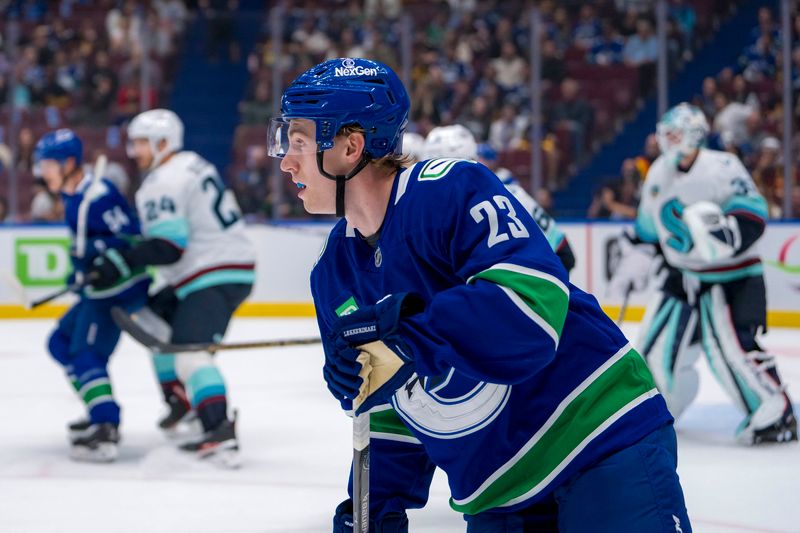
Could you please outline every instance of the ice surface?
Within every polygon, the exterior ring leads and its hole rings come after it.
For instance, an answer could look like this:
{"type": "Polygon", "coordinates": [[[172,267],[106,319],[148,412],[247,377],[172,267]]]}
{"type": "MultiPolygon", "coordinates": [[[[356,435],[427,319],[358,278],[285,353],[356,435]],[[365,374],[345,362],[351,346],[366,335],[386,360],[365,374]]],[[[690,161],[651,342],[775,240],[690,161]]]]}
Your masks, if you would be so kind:
{"type": "MultiPolygon", "coordinates": [[[[218,357],[229,388],[232,405],[240,410],[239,429],[244,465],[239,471],[223,471],[178,453],[154,427],[162,408],[148,354],[126,337],[112,360],[111,371],[116,394],[123,407],[121,458],[112,465],[79,464],[67,459],[66,423],[81,416],[82,409],[59,368],[45,353],[46,337],[52,321],[24,321],[0,321],[0,532],[159,533],[328,532],[333,508],[344,498],[351,451],[351,424],[328,393],[321,376],[322,356],[317,346],[223,353],[218,357]]],[[[800,532],[800,445],[742,448],[735,443],[732,432],[741,419],[701,360],[701,390],[698,399],[679,423],[679,467],[695,532],[800,532]]],[[[464,520],[448,507],[446,477],[437,473],[426,510],[410,512],[412,533],[446,533],[464,531],[464,520]]],[[[236,319],[228,337],[229,341],[304,336],[317,333],[314,320],[236,319]]],[[[800,330],[773,330],[765,337],[765,344],[777,354],[778,365],[796,401],[800,396],[800,330]]],[[[625,328],[632,335],[636,325],[625,328]]]]}

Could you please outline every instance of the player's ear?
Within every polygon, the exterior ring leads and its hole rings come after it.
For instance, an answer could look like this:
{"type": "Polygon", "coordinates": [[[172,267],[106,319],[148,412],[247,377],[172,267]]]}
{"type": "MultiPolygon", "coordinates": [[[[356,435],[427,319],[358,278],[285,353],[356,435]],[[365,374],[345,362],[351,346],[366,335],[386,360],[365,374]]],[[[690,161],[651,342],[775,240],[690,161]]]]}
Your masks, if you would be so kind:
{"type": "Polygon", "coordinates": [[[167,146],[167,140],[162,138],[157,143],[157,149],[159,153],[163,152],[167,146]]]}
{"type": "Polygon", "coordinates": [[[365,139],[363,134],[359,132],[355,132],[347,135],[345,155],[349,162],[353,162],[354,163],[360,160],[365,148],[365,139]]]}

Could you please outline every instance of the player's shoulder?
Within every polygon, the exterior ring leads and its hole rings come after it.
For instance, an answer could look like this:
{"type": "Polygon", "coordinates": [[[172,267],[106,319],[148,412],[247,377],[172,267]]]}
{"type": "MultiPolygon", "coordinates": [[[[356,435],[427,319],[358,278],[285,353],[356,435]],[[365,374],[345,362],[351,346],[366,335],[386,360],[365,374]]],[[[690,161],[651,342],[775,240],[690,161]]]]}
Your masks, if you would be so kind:
{"type": "Polygon", "coordinates": [[[177,170],[182,174],[188,177],[194,178],[198,177],[203,177],[211,173],[216,173],[216,170],[212,163],[196,152],[190,151],[182,151],[174,155],[164,166],[165,169],[177,170]]]}
{"type": "Polygon", "coordinates": [[[429,206],[440,209],[449,204],[458,203],[459,198],[469,197],[477,190],[490,190],[494,188],[504,192],[504,187],[494,173],[482,164],[470,160],[446,158],[438,158],[420,162],[407,169],[403,169],[398,178],[398,184],[393,201],[397,206],[402,203],[415,205],[415,209],[429,206]]]}
{"type": "Polygon", "coordinates": [[[710,164],[734,171],[738,172],[744,168],[740,159],[734,154],[729,152],[705,148],[701,148],[700,155],[710,164]]]}

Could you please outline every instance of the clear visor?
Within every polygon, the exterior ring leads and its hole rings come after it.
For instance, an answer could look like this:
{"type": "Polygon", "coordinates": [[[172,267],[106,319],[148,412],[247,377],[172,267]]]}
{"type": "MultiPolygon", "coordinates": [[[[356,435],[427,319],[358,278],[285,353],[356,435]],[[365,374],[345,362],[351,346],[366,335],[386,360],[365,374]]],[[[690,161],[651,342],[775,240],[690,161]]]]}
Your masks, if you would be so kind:
{"type": "Polygon", "coordinates": [[[288,155],[316,154],[317,150],[316,133],[316,126],[314,120],[302,119],[273,118],[270,122],[267,137],[268,156],[283,158],[288,155]]]}

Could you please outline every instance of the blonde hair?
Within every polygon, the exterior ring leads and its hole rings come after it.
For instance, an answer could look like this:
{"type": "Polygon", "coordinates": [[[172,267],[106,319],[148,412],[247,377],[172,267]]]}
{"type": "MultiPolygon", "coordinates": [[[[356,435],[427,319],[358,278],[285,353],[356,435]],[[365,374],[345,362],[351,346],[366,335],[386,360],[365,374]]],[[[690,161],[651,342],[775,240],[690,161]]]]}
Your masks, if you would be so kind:
{"type": "MultiPolygon", "coordinates": [[[[405,154],[390,153],[375,160],[370,161],[371,164],[393,170],[408,166],[413,162],[412,158],[405,154]]],[[[338,131],[337,136],[348,136],[352,134],[357,133],[364,135],[366,132],[359,124],[350,124],[344,126],[338,131]]]]}

